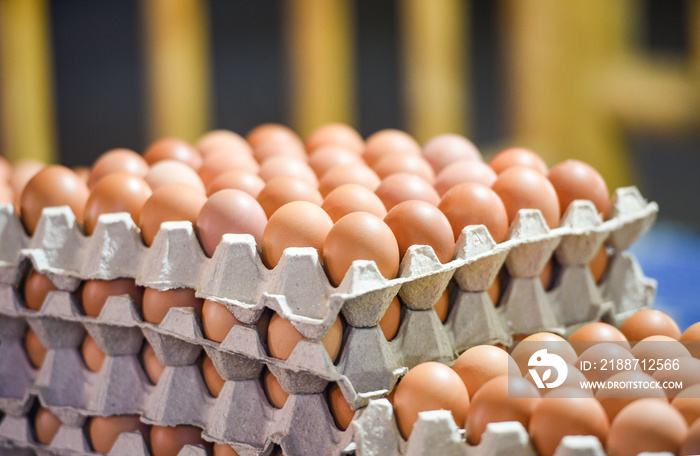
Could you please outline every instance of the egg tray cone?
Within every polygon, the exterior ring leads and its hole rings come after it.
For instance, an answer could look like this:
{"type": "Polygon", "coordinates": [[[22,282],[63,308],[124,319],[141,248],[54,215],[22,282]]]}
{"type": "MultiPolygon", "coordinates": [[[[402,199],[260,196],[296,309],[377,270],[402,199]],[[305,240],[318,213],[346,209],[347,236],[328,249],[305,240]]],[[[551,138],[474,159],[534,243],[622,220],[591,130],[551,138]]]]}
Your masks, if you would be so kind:
{"type": "Polygon", "coordinates": [[[590,202],[575,202],[562,219],[561,227],[550,231],[538,210],[522,210],[511,226],[509,241],[496,245],[483,226],[464,228],[454,261],[441,265],[429,246],[412,246],[402,262],[399,279],[383,279],[373,262],[356,261],[337,289],[330,286],[314,249],[288,249],[276,269],[265,269],[251,235],[225,235],[211,260],[202,253],[190,222],[164,222],[151,248],[146,248],[128,214],[103,214],[93,235],[85,238],[68,208],[46,208],[33,238],[27,238],[11,206],[0,207],[0,356],[18,360],[22,376],[0,370],[0,405],[8,420],[23,417],[35,396],[69,427],[78,427],[87,416],[139,413],[146,423],[197,425],[209,440],[231,444],[240,454],[265,454],[277,442],[289,454],[336,454],[353,449],[353,427],[341,433],[333,424],[323,393],[329,382],[337,382],[352,408],[359,408],[388,393],[408,368],[430,359],[450,364],[458,353],[478,343],[509,342],[511,335],[549,329],[563,334],[604,315],[611,322],[654,301],[655,281],[645,278],[634,258],[624,251],[654,220],[658,207],[645,201],[635,188],[618,189],[613,199],[613,217],[603,223],[590,202]],[[244,325],[236,325],[221,344],[205,339],[193,309],[172,308],[160,326],[144,322],[128,296],[110,297],[98,318],[85,317],[73,293],[83,278],[113,279],[132,276],[140,284],[159,289],[186,287],[197,289],[197,295],[225,304],[244,325]],[[307,339],[297,345],[287,361],[271,357],[254,325],[266,307],[287,318],[307,339]],[[16,290],[29,262],[62,290],[51,292],[38,312],[26,308],[16,290]],[[217,400],[208,395],[195,361],[204,348],[227,383],[217,400]],[[281,411],[269,406],[258,380],[265,364],[274,372],[290,399],[281,411]],[[50,352],[39,372],[29,366],[20,341],[27,322],[50,352]],[[156,387],[148,382],[136,356],[145,337],[167,370],[156,387]],[[348,324],[340,357],[334,365],[320,340],[341,311],[348,324]],[[406,306],[398,334],[388,342],[377,324],[396,293],[406,306]],[[88,331],[107,357],[100,373],[92,373],[83,365],[77,348],[88,331]],[[604,241],[614,249],[609,270],[601,286],[594,284],[586,265],[604,241]],[[536,276],[554,253],[563,267],[557,285],[546,293],[536,276]],[[486,291],[504,264],[512,277],[498,307],[494,306],[486,291]],[[456,283],[450,313],[443,325],[432,308],[451,280],[456,283]],[[243,418],[236,410],[247,410],[243,418]]]}

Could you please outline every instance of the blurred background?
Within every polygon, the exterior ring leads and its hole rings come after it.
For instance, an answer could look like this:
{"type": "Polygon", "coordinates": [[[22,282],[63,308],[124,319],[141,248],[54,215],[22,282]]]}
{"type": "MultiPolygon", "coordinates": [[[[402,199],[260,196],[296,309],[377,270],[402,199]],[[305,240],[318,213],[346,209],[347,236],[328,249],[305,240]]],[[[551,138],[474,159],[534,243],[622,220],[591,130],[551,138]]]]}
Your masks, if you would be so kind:
{"type": "Polygon", "coordinates": [[[700,269],[694,260],[700,253],[696,236],[700,223],[700,0],[512,0],[508,1],[414,0],[379,1],[361,0],[0,0],[0,151],[11,160],[36,158],[69,166],[88,165],[101,153],[116,146],[142,152],[153,139],[174,135],[192,141],[209,129],[224,128],[243,134],[263,122],[279,122],[290,126],[303,135],[325,122],[340,121],[354,126],[364,137],[383,128],[405,129],[421,142],[443,132],[461,133],[472,139],[487,157],[508,145],[524,145],[540,153],[550,165],[567,158],[579,158],[598,168],[611,189],[635,183],[646,198],[659,202],[661,223],[635,247],[647,274],[660,280],[659,301],[695,300],[700,269]],[[676,283],[663,286],[667,276],[676,283]]]}

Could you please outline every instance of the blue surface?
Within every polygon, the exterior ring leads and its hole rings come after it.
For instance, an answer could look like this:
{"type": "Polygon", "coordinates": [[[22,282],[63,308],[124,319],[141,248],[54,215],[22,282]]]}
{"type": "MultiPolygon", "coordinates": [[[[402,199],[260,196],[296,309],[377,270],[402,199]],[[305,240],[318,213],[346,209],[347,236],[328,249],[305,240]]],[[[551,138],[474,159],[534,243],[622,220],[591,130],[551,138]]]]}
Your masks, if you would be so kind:
{"type": "Polygon", "coordinates": [[[676,320],[682,331],[694,323],[700,321],[700,236],[682,226],[665,223],[657,223],[628,249],[636,256],[646,276],[658,280],[658,286],[654,307],[666,312],[676,320]]]}

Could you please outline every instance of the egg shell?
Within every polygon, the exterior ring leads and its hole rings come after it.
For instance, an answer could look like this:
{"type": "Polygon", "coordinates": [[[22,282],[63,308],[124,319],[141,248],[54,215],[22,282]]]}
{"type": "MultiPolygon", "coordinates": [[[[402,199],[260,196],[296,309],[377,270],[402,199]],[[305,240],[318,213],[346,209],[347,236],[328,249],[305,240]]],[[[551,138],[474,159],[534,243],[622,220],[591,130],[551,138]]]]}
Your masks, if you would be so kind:
{"type": "Polygon", "coordinates": [[[681,456],[690,456],[700,454],[700,421],[698,421],[693,424],[689,426],[688,432],[680,447],[679,454],[681,456]]]}
{"type": "Polygon", "coordinates": [[[497,347],[488,345],[478,345],[467,350],[460,355],[452,366],[453,370],[460,376],[466,387],[471,399],[482,386],[492,379],[502,375],[521,376],[520,371],[517,365],[507,352],[497,347]]]}
{"type": "Polygon", "coordinates": [[[207,199],[205,195],[197,189],[186,184],[172,183],[154,190],[150,198],[145,203],[141,213],[141,235],[147,247],[151,245],[163,222],[170,221],[190,221],[194,226],[201,209],[207,199]]]}
{"type": "Polygon", "coordinates": [[[307,156],[302,142],[298,137],[292,138],[272,137],[263,140],[253,147],[253,154],[258,163],[262,164],[267,160],[273,157],[280,156],[292,157],[301,160],[307,160],[307,156]]]}
{"type": "Polygon", "coordinates": [[[497,176],[495,172],[487,165],[483,162],[469,159],[463,159],[450,164],[442,169],[436,177],[435,182],[435,189],[441,197],[451,188],[459,184],[469,182],[478,183],[487,187],[491,187],[496,180],[497,176]]]}
{"type": "Polygon", "coordinates": [[[578,160],[566,160],[555,165],[549,170],[548,177],[555,189],[560,203],[562,215],[573,201],[579,199],[592,201],[598,211],[602,215],[603,219],[607,219],[610,206],[610,194],[604,179],[592,166],[578,160]]]}
{"type": "MultiPolygon", "coordinates": [[[[621,371],[617,369],[617,363],[620,363],[620,367],[624,367],[625,363],[629,361],[630,366],[634,366],[636,358],[624,344],[619,342],[601,342],[592,345],[581,353],[575,365],[580,369],[587,363],[595,368],[587,368],[581,370],[589,381],[602,381],[606,380],[611,376],[621,371]],[[614,360],[615,365],[609,361],[614,360]]],[[[578,344],[575,343],[571,345],[577,348],[578,344]]]]}
{"type": "Polygon", "coordinates": [[[488,163],[497,174],[499,174],[509,168],[516,166],[521,166],[530,168],[537,171],[543,175],[547,175],[548,171],[547,166],[543,159],[536,153],[528,149],[520,147],[510,147],[499,152],[490,159],[488,163]]]}
{"type": "Polygon", "coordinates": [[[682,414],[688,425],[690,426],[700,418],[700,385],[696,383],[696,384],[685,388],[674,397],[671,401],[671,405],[682,414]]]}
{"type": "Polygon", "coordinates": [[[21,159],[14,164],[11,177],[9,182],[18,197],[22,193],[24,188],[31,178],[45,167],[47,166],[45,163],[34,159],[21,159]]]}
{"type": "Polygon", "coordinates": [[[647,337],[657,335],[664,335],[676,340],[680,340],[681,334],[680,329],[674,320],[667,314],[657,309],[641,309],[630,316],[621,324],[619,329],[627,338],[631,342],[641,341],[647,337]]]}
{"type": "Polygon", "coordinates": [[[376,216],[382,218],[386,215],[387,211],[382,201],[376,194],[365,187],[357,184],[346,184],[336,188],[327,195],[321,206],[331,218],[335,222],[342,217],[352,212],[362,211],[371,213],[376,216]]]}
{"type": "Polygon", "coordinates": [[[268,219],[281,207],[288,203],[296,201],[307,201],[320,207],[323,202],[323,198],[317,189],[303,180],[293,176],[278,176],[267,182],[259,194],[257,200],[263,208],[268,219]]]}
{"type": "Polygon", "coordinates": [[[333,418],[336,425],[340,430],[346,430],[349,426],[356,412],[352,408],[343,395],[338,383],[332,383],[328,390],[328,401],[333,418]]]}
{"type": "Polygon", "coordinates": [[[223,149],[214,151],[205,156],[201,167],[199,168],[198,173],[204,185],[208,188],[214,180],[222,174],[229,171],[237,171],[257,174],[260,169],[259,165],[253,156],[251,152],[233,152],[223,149]]]}
{"type": "Polygon", "coordinates": [[[667,360],[671,360],[684,357],[692,357],[687,349],[678,341],[667,336],[657,335],[659,336],[650,336],[636,343],[632,348],[631,352],[636,358],[640,360],[640,367],[646,372],[652,374],[659,366],[656,365],[657,361],[662,363],[667,360]]]}
{"type": "MultiPolygon", "coordinates": [[[[291,322],[274,312],[269,322],[267,337],[267,343],[270,356],[281,359],[288,359],[298,342],[305,338],[296,329],[291,322]]],[[[335,361],[339,355],[343,336],[343,325],[340,318],[336,318],[321,341],[328,353],[331,360],[335,361]]]]}
{"type": "Polygon", "coordinates": [[[165,367],[158,359],[154,349],[149,343],[145,343],[141,353],[141,357],[145,372],[150,381],[154,384],[157,384],[165,368],[165,367]]]}
{"type": "Polygon", "coordinates": [[[144,179],[153,191],[163,186],[176,183],[185,184],[193,187],[204,194],[205,186],[202,180],[199,176],[196,171],[186,164],[175,160],[162,160],[152,166],[144,179]]]}
{"type": "Polygon", "coordinates": [[[225,381],[216,369],[213,362],[210,357],[204,354],[201,359],[201,366],[203,378],[208,391],[214,397],[218,397],[225,383],[225,381]]]}
{"type": "Polygon", "coordinates": [[[420,156],[406,155],[399,153],[393,153],[391,154],[386,154],[379,159],[372,167],[379,177],[383,179],[391,175],[399,173],[405,173],[419,176],[432,185],[435,180],[435,174],[429,163],[420,156]]]}
{"type": "Polygon", "coordinates": [[[142,435],[148,435],[149,430],[147,425],[139,421],[139,415],[118,415],[106,417],[96,416],[91,417],[86,424],[87,428],[87,432],[93,450],[100,453],[109,453],[120,434],[124,432],[136,431],[140,431],[142,435]]]}
{"type": "Polygon", "coordinates": [[[233,155],[242,154],[246,153],[252,156],[252,148],[242,136],[232,131],[223,129],[208,131],[197,140],[195,146],[204,158],[213,153],[223,150],[233,155]]]}
{"type": "Polygon", "coordinates": [[[108,297],[112,296],[127,295],[131,298],[137,310],[142,310],[143,287],[137,286],[134,279],[124,278],[125,279],[105,280],[88,280],[84,282],[80,294],[80,300],[86,315],[94,317],[98,317],[102,310],[108,297]]]}
{"type": "Polygon", "coordinates": [[[429,182],[419,176],[405,173],[396,173],[384,178],[375,192],[383,203],[387,210],[391,210],[395,206],[400,203],[411,200],[420,200],[425,201],[435,206],[439,205],[440,197],[436,191],[429,182]]]}
{"type": "Polygon", "coordinates": [[[340,146],[327,145],[321,146],[314,150],[309,157],[309,165],[314,171],[320,179],[327,171],[336,166],[348,164],[364,164],[364,162],[358,153],[340,146]]]}
{"type": "Polygon", "coordinates": [[[181,449],[188,444],[196,445],[205,443],[201,437],[202,430],[199,427],[182,425],[176,426],[162,426],[152,425],[150,433],[151,452],[153,456],[177,456],[181,449]]]}
{"type": "Polygon", "coordinates": [[[461,135],[448,133],[438,135],[432,138],[425,143],[422,148],[423,157],[428,161],[436,174],[441,172],[444,168],[457,161],[464,160],[468,160],[478,162],[482,162],[483,159],[477,147],[468,139],[461,135]]]}
{"type": "Polygon", "coordinates": [[[87,185],[91,189],[105,176],[112,173],[122,172],[131,174],[142,178],[149,172],[149,166],[145,159],[133,150],[121,148],[112,149],[104,153],[93,163],[88,180],[87,185]]]}
{"type": "Polygon", "coordinates": [[[452,226],[455,243],[457,241],[464,227],[472,225],[485,225],[496,244],[506,240],[508,232],[508,216],[504,205],[499,196],[491,189],[482,185],[474,183],[463,183],[455,186],[443,195],[438,207],[446,216],[452,226]]]}
{"type": "Polygon", "coordinates": [[[450,307],[450,286],[441,294],[439,299],[435,304],[433,308],[441,322],[444,323],[447,319],[449,313],[450,307]]]}
{"type": "Polygon", "coordinates": [[[213,448],[213,456],[239,456],[239,453],[234,450],[230,445],[214,443],[213,448]]]}
{"type": "Polygon", "coordinates": [[[333,190],[338,187],[345,184],[358,184],[364,186],[373,192],[379,187],[381,180],[377,174],[372,169],[365,165],[361,164],[352,164],[337,165],[328,170],[320,180],[318,189],[324,198],[333,190]]]}
{"type": "Polygon", "coordinates": [[[34,421],[34,429],[37,441],[44,445],[50,445],[57,432],[62,424],[58,417],[52,413],[48,408],[40,407],[37,411],[34,421]]]}
{"type": "Polygon", "coordinates": [[[207,189],[207,197],[221,190],[230,188],[244,191],[257,199],[258,196],[266,184],[257,174],[253,174],[245,171],[237,170],[232,170],[221,173],[213,180],[207,189]]]}
{"type": "Polygon", "coordinates": [[[263,387],[268,400],[275,408],[279,409],[283,408],[289,396],[288,392],[285,392],[277,379],[271,371],[266,370],[263,376],[263,387]]]}
{"type": "Polygon", "coordinates": [[[455,251],[455,246],[452,228],[448,219],[438,208],[427,202],[416,200],[407,200],[396,205],[384,216],[384,221],[392,231],[398,244],[400,257],[403,258],[408,248],[414,245],[426,245],[431,246],[441,264],[447,263],[453,259],[455,251]]]}
{"type": "Polygon", "coordinates": [[[32,269],[28,276],[24,286],[24,297],[25,303],[28,308],[36,311],[40,310],[49,292],[53,291],[58,289],[49,278],[49,277],[32,269]]]}
{"type": "Polygon", "coordinates": [[[700,360],[696,359],[691,356],[686,356],[677,358],[670,358],[666,363],[666,359],[655,371],[651,372],[652,377],[663,386],[667,397],[671,399],[683,390],[696,384],[700,383],[700,360]],[[675,365],[678,369],[674,368],[673,360],[677,360],[675,365]]]}
{"type": "MultiPolygon", "coordinates": [[[[611,423],[619,413],[630,404],[641,399],[653,399],[664,403],[668,403],[667,397],[662,389],[650,388],[619,387],[615,388],[599,388],[594,395],[603,407],[611,423]]],[[[631,371],[622,371],[608,377],[608,382],[617,382],[621,385],[625,382],[648,382],[653,383],[655,380],[649,375],[640,370],[635,370],[631,371]]]]}
{"type": "Polygon", "coordinates": [[[234,325],[240,324],[239,320],[231,313],[226,306],[217,302],[209,300],[204,300],[202,307],[202,326],[205,337],[211,340],[221,343],[226,337],[234,325]]]}
{"type": "Polygon", "coordinates": [[[682,334],[680,339],[679,339],[688,350],[694,358],[700,358],[700,321],[688,327],[682,334]]]}
{"type": "Polygon", "coordinates": [[[355,129],[348,125],[343,123],[328,123],[318,127],[306,136],[304,141],[306,149],[310,154],[322,147],[327,146],[332,146],[341,147],[351,151],[356,154],[361,154],[365,146],[363,138],[355,129]]]}
{"type": "Polygon", "coordinates": [[[256,126],[248,132],[245,137],[252,148],[254,148],[261,142],[271,138],[278,140],[285,140],[290,141],[299,140],[298,135],[292,130],[290,128],[280,124],[274,123],[267,123],[256,126]]]}
{"type": "Polygon", "coordinates": [[[90,334],[86,334],[85,338],[81,346],[81,355],[88,369],[93,372],[99,372],[101,369],[106,356],[100,349],[96,342],[90,334]]]}
{"type": "Polygon", "coordinates": [[[149,165],[153,166],[154,164],[163,160],[173,160],[181,162],[196,170],[201,167],[203,160],[198,150],[186,141],[179,138],[169,137],[165,137],[157,140],[150,144],[148,148],[143,152],[143,157],[149,165]]]}
{"type": "Polygon", "coordinates": [[[176,307],[193,307],[196,313],[201,319],[203,299],[195,297],[195,290],[188,288],[178,288],[160,291],[154,288],[146,287],[143,296],[143,312],[144,320],[156,324],[160,324],[163,319],[171,308],[176,307]]]}
{"type": "Polygon", "coordinates": [[[151,187],[140,177],[125,173],[112,173],[103,178],[94,186],[86,203],[84,213],[84,226],[86,235],[91,235],[94,231],[100,215],[109,213],[128,212],[137,227],[140,223],[140,214],[145,203],[152,194],[151,187]]]}
{"type": "Polygon", "coordinates": [[[539,209],[550,229],[559,227],[561,215],[558,198],[554,188],[544,175],[530,168],[519,166],[513,166],[501,172],[491,188],[501,199],[508,215],[509,223],[512,223],[520,209],[539,209]]]}
{"type": "Polygon", "coordinates": [[[528,336],[522,339],[518,344],[514,346],[510,354],[520,369],[522,375],[525,376],[528,372],[528,364],[531,356],[537,351],[543,349],[547,349],[548,353],[553,353],[561,357],[568,364],[575,364],[578,357],[576,353],[569,343],[561,337],[555,334],[547,332],[540,332],[528,336]]]}
{"type": "Polygon", "coordinates": [[[281,155],[268,158],[261,166],[258,175],[266,182],[275,177],[284,175],[296,177],[306,182],[313,187],[318,187],[319,183],[318,179],[315,173],[305,161],[295,157],[285,156],[281,155]]]}
{"type": "Polygon", "coordinates": [[[601,322],[593,322],[581,326],[572,333],[568,339],[572,346],[579,356],[586,350],[600,342],[614,342],[623,347],[631,349],[630,345],[623,333],[620,330],[609,324],[601,322]]]}
{"type": "Polygon", "coordinates": [[[420,157],[422,153],[421,148],[415,139],[406,132],[394,129],[386,129],[375,132],[366,139],[363,157],[366,163],[372,167],[379,161],[382,156],[395,153],[420,157]]]}
{"type": "Polygon", "coordinates": [[[590,271],[594,281],[598,284],[602,282],[605,277],[609,262],[609,255],[605,246],[606,245],[602,245],[598,251],[589,264],[590,271]]]}
{"type": "Polygon", "coordinates": [[[39,369],[43,364],[47,351],[46,349],[37,335],[31,328],[28,328],[24,341],[24,346],[26,351],[26,355],[30,363],[34,368],[39,369]]]}
{"type": "Polygon", "coordinates": [[[378,323],[385,337],[388,341],[393,339],[397,334],[401,320],[401,304],[398,296],[395,296],[390,303],[381,319],[378,323]]]}

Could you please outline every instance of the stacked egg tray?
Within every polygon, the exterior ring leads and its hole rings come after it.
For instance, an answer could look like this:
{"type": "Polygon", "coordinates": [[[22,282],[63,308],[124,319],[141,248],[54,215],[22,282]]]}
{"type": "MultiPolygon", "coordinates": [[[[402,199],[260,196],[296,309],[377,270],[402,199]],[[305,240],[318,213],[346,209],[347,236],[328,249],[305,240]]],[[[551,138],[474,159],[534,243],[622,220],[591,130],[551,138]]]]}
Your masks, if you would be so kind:
{"type": "MultiPolygon", "coordinates": [[[[11,205],[0,207],[0,407],[5,415],[0,425],[0,448],[39,454],[91,454],[82,427],[87,417],[138,414],[146,424],[200,426],[206,440],[230,444],[240,455],[266,455],[278,444],[287,456],[340,454],[385,455],[399,454],[428,455],[449,443],[453,447],[440,454],[532,454],[525,430],[512,423],[493,425],[480,447],[468,447],[448,412],[424,413],[407,443],[398,434],[389,401],[383,400],[406,370],[426,360],[451,364],[459,353],[476,344],[510,343],[513,335],[548,330],[566,335],[580,325],[602,319],[616,324],[633,311],[652,304],[656,282],[645,277],[633,256],[624,251],[654,222],[659,206],[645,201],[634,186],[615,191],[610,219],[604,222],[589,201],[576,201],[566,210],[559,228],[549,230],[539,210],[521,210],[511,226],[508,240],[497,245],[483,226],[467,226],[460,235],[454,261],[441,265],[430,246],[412,246],[402,260],[398,279],[384,279],[373,262],[356,260],[337,289],[330,285],[314,248],[289,248],[273,271],[263,266],[252,235],[225,235],[212,258],[204,256],[190,222],[164,222],[150,249],[141,242],[140,233],[128,214],[103,214],[93,235],[86,238],[68,207],[46,208],[33,237],[28,238],[11,205]],[[196,289],[197,296],[224,304],[240,321],[220,344],[203,337],[200,322],[192,308],[172,308],[159,325],[145,322],[128,295],[109,297],[99,317],[85,317],[74,293],[84,279],[134,278],[137,284],[162,290],[184,287],[196,289]],[[267,308],[289,320],[304,337],[286,361],[270,357],[255,324],[267,308]],[[39,312],[26,308],[17,289],[31,262],[32,268],[48,276],[60,290],[50,292],[39,312]],[[28,414],[35,401],[50,409],[63,424],[49,447],[35,443],[28,414]],[[358,412],[347,431],[337,429],[323,393],[330,382],[337,382],[345,398],[358,412]],[[341,312],[347,324],[340,356],[334,365],[320,340],[341,312]],[[217,399],[209,395],[196,362],[203,348],[226,383],[217,399]],[[21,343],[28,323],[49,351],[40,370],[31,368],[21,343]],[[266,365],[290,395],[282,410],[270,406],[259,380],[266,365]],[[377,324],[397,293],[404,305],[399,333],[388,342],[377,324]],[[152,346],[165,369],[157,385],[150,384],[137,357],[145,338],[152,346]],[[87,331],[107,356],[100,371],[94,374],[85,367],[78,349],[87,331]],[[603,244],[612,253],[604,280],[595,285],[587,265],[603,244]],[[554,254],[561,267],[553,288],[545,292],[537,275],[554,254]],[[497,306],[490,300],[487,291],[504,265],[511,276],[497,306]],[[432,308],[453,280],[448,319],[443,324],[432,308]]],[[[148,455],[147,445],[139,433],[124,433],[110,454],[148,455]]],[[[205,455],[203,447],[186,446],[179,455],[205,455]]]]}

